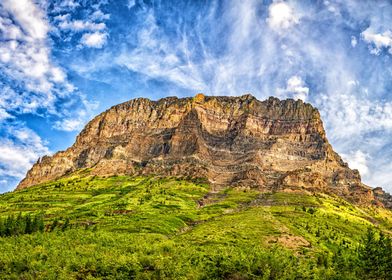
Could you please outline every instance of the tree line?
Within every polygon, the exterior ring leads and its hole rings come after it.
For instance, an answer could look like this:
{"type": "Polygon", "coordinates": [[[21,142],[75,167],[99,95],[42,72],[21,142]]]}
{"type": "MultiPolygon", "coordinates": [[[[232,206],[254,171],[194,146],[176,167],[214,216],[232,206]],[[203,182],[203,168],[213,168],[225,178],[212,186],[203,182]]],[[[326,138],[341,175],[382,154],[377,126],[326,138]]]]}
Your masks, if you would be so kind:
{"type": "Polygon", "coordinates": [[[4,237],[7,236],[15,236],[23,234],[30,234],[36,232],[43,232],[45,229],[44,219],[43,214],[37,214],[33,216],[30,214],[22,215],[21,213],[16,216],[12,215],[5,217],[0,218],[0,236],[4,237]]]}

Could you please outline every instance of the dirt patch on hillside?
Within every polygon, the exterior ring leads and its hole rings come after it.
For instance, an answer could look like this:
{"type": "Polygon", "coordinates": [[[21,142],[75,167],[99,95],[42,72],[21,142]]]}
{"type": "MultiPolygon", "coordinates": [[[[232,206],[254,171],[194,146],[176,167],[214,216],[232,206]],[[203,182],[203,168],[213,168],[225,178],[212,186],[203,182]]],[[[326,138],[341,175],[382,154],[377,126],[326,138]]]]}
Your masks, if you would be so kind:
{"type": "Polygon", "coordinates": [[[296,250],[297,250],[302,247],[311,247],[311,244],[304,238],[300,236],[297,236],[284,234],[278,237],[272,237],[267,240],[267,242],[271,244],[273,243],[277,243],[289,249],[296,250]]]}

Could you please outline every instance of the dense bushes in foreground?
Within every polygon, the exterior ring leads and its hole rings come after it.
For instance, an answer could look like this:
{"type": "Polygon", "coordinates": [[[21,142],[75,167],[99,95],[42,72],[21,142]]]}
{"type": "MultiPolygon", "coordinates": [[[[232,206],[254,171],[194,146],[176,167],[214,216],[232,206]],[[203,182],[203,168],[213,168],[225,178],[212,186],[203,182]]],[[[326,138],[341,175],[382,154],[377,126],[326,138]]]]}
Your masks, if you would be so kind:
{"type": "Polygon", "coordinates": [[[220,243],[195,244],[185,240],[170,239],[158,234],[133,234],[75,229],[64,231],[59,229],[53,232],[38,233],[14,237],[0,238],[0,271],[1,279],[392,279],[391,268],[392,259],[391,250],[391,239],[374,231],[370,230],[364,238],[364,243],[355,249],[343,249],[333,254],[319,252],[312,255],[304,256],[296,254],[279,246],[267,248],[260,245],[220,243]]]}
{"type": "Polygon", "coordinates": [[[286,193],[262,193],[258,191],[228,188],[212,194],[205,183],[166,178],[118,176],[106,178],[78,175],[0,196],[0,279],[387,279],[391,279],[391,240],[385,234],[392,230],[391,212],[385,209],[359,207],[336,197],[320,194],[286,193]],[[374,221],[380,227],[377,231],[370,221],[374,221]]]}

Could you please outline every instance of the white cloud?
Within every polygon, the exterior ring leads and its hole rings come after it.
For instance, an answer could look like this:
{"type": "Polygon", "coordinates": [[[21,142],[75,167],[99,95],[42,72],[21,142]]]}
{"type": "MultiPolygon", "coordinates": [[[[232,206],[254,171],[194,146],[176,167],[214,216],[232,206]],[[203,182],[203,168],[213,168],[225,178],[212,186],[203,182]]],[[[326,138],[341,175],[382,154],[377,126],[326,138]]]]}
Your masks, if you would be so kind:
{"type": "Polygon", "coordinates": [[[100,10],[95,11],[90,17],[93,20],[106,20],[110,19],[110,14],[105,14],[100,10]]]}
{"type": "Polygon", "coordinates": [[[390,160],[392,154],[389,148],[391,146],[392,124],[392,102],[372,100],[365,96],[361,97],[358,82],[352,83],[348,82],[353,91],[347,90],[347,94],[338,93],[329,95],[323,94],[318,97],[317,106],[319,109],[326,127],[328,138],[331,142],[335,150],[348,162],[350,167],[358,169],[361,173],[363,182],[373,187],[381,186],[392,193],[392,167],[390,160]]]}
{"type": "Polygon", "coordinates": [[[290,77],[287,81],[286,88],[282,89],[283,88],[278,88],[277,91],[277,95],[282,98],[287,98],[300,99],[304,101],[307,101],[309,93],[309,89],[305,84],[304,80],[299,76],[295,75],[290,77]]]}
{"type": "Polygon", "coordinates": [[[98,48],[102,48],[102,46],[106,43],[107,39],[107,33],[95,32],[93,33],[86,33],[82,36],[81,41],[82,44],[88,47],[98,48]]]}
{"type": "Polygon", "coordinates": [[[351,45],[354,49],[355,48],[358,42],[355,36],[351,36],[351,45]]]}
{"type": "Polygon", "coordinates": [[[392,34],[391,30],[387,30],[381,33],[374,32],[374,28],[370,27],[361,33],[363,40],[370,44],[370,50],[372,54],[379,55],[384,47],[386,49],[392,54],[392,34]]]}
{"type": "Polygon", "coordinates": [[[53,18],[54,22],[55,21],[65,22],[68,21],[71,16],[69,13],[65,13],[67,14],[61,14],[54,17],[53,18]]]}
{"type": "Polygon", "coordinates": [[[16,124],[8,124],[8,128],[6,130],[6,135],[0,138],[0,176],[13,177],[17,179],[20,179],[24,177],[27,171],[40,156],[50,153],[44,142],[37,134],[28,128],[27,128],[22,124],[18,123],[16,124]]]}
{"type": "MultiPolygon", "coordinates": [[[[31,0],[11,1],[7,0],[0,2],[0,71],[2,76],[7,82],[0,81],[0,176],[12,177],[20,179],[26,171],[38,157],[49,152],[46,145],[38,135],[18,122],[18,115],[29,113],[47,117],[48,120],[61,118],[69,120],[74,108],[84,112],[84,115],[78,115],[78,119],[81,123],[90,116],[82,95],[68,80],[64,69],[54,62],[51,53],[51,44],[47,33],[52,29],[43,10],[31,0]],[[78,103],[72,107],[66,107],[63,101],[68,99],[74,100],[78,103]],[[60,98],[63,106],[57,106],[60,98]]],[[[58,129],[69,130],[77,125],[71,121],[62,126],[53,125],[58,129]]]]}
{"type": "Polygon", "coordinates": [[[47,41],[47,33],[50,27],[42,10],[31,1],[27,0],[15,1],[5,0],[0,5],[0,38],[2,42],[0,45],[0,69],[11,78],[24,84],[27,89],[35,92],[39,92],[49,100],[51,99],[52,91],[56,84],[61,83],[65,80],[65,74],[62,69],[57,66],[51,61],[51,57],[49,45],[47,41]]]}
{"type": "MultiPolygon", "coordinates": [[[[280,83],[273,84],[278,78],[285,81],[290,77],[286,74],[292,72],[289,65],[284,70],[276,67],[287,59],[289,64],[291,58],[297,59],[294,54],[288,60],[281,52],[275,36],[275,31],[268,28],[267,22],[261,21],[259,12],[260,2],[256,0],[246,0],[244,1],[230,1],[222,8],[214,2],[209,11],[196,21],[193,30],[178,31],[176,40],[167,36],[157,23],[153,11],[147,10],[142,26],[137,26],[137,31],[132,39],[138,47],[132,49],[122,48],[119,55],[115,55],[115,63],[155,79],[165,79],[181,87],[213,94],[224,94],[231,95],[240,94],[244,91],[260,95],[271,95],[280,83]],[[216,37],[220,39],[218,44],[224,51],[218,53],[208,45],[209,40],[216,37]],[[219,9],[224,9],[225,13],[219,20],[224,24],[216,26],[214,22],[219,9]],[[273,80],[265,81],[274,71],[278,71],[273,80]],[[221,26],[226,27],[223,31],[221,26]],[[207,34],[204,30],[209,30],[207,34]]],[[[292,20],[285,17],[286,23],[282,22],[282,27],[286,27],[288,22],[295,24],[299,21],[299,16],[292,14],[295,10],[289,6],[289,10],[292,20]]],[[[276,2],[270,5],[285,5],[289,5],[283,2],[276,2]]],[[[108,66],[114,61],[107,61],[108,66]]],[[[304,90],[300,96],[304,98],[304,90]]]]}
{"type": "Polygon", "coordinates": [[[382,187],[390,193],[392,193],[392,164],[389,159],[385,161],[381,160],[382,161],[377,161],[367,179],[367,180],[372,187],[378,187],[378,186],[382,187]]]}
{"type": "Polygon", "coordinates": [[[31,93],[24,91],[20,93],[15,92],[12,88],[0,82],[0,108],[5,111],[18,113],[33,113],[39,108],[45,107],[50,109],[52,107],[55,97],[49,93],[44,95],[40,94],[31,93]]]}
{"type": "Polygon", "coordinates": [[[57,83],[61,83],[65,81],[66,76],[64,72],[58,67],[53,67],[52,69],[51,67],[50,74],[51,80],[57,83]]]}
{"type": "Polygon", "coordinates": [[[351,151],[350,153],[346,154],[341,154],[342,158],[346,161],[348,162],[350,168],[355,169],[356,169],[360,172],[361,176],[367,176],[369,173],[368,161],[370,158],[370,156],[360,150],[355,150],[357,151],[351,151]]]}
{"type": "MultiPolygon", "coordinates": [[[[82,107],[77,110],[72,110],[68,115],[62,116],[59,120],[55,122],[53,127],[58,130],[66,131],[70,132],[71,131],[77,131],[81,130],[88,120],[92,118],[92,114],[98,107],[99,103],[97,102],[89,101],[85,98],[81,98],[78,103],[81,103],[82,107]]],[[[71,106],[74,104],[70,104],[71,106]]]]}
{"type": "Polygon", "coordinates": [[[80,119],[63,119],[62,121],[58,121],[56,122],[54,127],[59,130],[66,131],[74,131],[79,130],[82,126],[84,122],[80,119]]]}
{"type": "Polygon", "coordinates": [[[73,21],[63,21],[58,24],[59,28],[65,30],[69,30],[78,32],[81,31],[97,31],[105,29],[106,27],[105,23],[96,23],[88,21],[79,20],[75,20],[73,21]]]}
{"type": "Polygon", "coordinates": [[[326,7],[328,11],[332,13],[336,16],[340,16],[341,14],[340,15],[340,10],[337,5],[337,3],[334,3],[330,1],[327,0],[322,3],[326,6],[326,7]]]}
{"type": "Polygon", "coordinates": [[[77,2],[73,0],[61,0],[60,5],[62,7],[71,8],[69,9],[74,9],[80,6],[81,5],[77,2]]]}
{"type": "Polygon", "coordinates": [[[0,121],[2,121],[6,119],[12,118],[12,116],[8,113],[7,112],[4,108],[0,108],[0,121]]]}
{"type": "MultiPolygon", "coordinates": [[[[23,34],[21,29],[19,26],[13,25],[12,19],[0,17],[0,29],[4,35],[2,36],[11,40],[15,40],[21,38],[22,38],[23,34]]],[[[3,61],[5,60],[9,61],[10,57],[6,58],[8,59],[0,59],[3,61]]]]}
{"type": "Polygon", "coordinates": [[[43,20],[44,16],[43,12],[30,0],[20,0],[16,1],[12,0],[3,0],[2,7],[8,12],[13,15],[13,18],[19,23],[21,28],[27,33],[30,38],[39,39],[45,39],[47,35],[49,28],[46,22],[43,20]]]}
{"type": "Polygon", "coordinates": [[[135,0],[128,0],[127,6],[129,10],[130,9],[135,6],[136,2],[135,0]]]}
{"type": "Polygon", "coordinates": [[[269,15],[267,19],[267,22],[270,28],[276,31],[280,31],[285,30],[299,23],[300,18],[298,14],[296,14],[292,7],[287,3],[283,1],[274,1],[269,7],[269,15]]]}
{"type": "MultiPolygon", "coordinates": [[[[110,14],[104,14],[99,8],[98,4],[93,6],[95,11],[85,16],[85,19],[70,20],[71,16],[70,14],[55,17],[55,20],[60,31],[70,31],[67,36],[72,36],[78,33],[83,33],[80,40],[81,46],[85,46],[93,48],[102,48],[106,44],[108,36],[107,27],[103,21],[110,19],[110,14]],[[102,22],[95,22],[100,21],[102,22]]],[[[68,40],[71,38],[69,37],[68,40]]]]}
{"type": "Polygon", "coordinates": [[[320,109],[323,115],[328,122],[328,126],[331,130],[330,136],[337,139],[354,137],[363,135],[370,132],[381,131],[383,130],[388,131],[392,131],[392,102],[378,102],[374,100],[361,99],[354,95],[348,94],[340,94],[338,95],[321,95],[317,105],[320,109]]]}

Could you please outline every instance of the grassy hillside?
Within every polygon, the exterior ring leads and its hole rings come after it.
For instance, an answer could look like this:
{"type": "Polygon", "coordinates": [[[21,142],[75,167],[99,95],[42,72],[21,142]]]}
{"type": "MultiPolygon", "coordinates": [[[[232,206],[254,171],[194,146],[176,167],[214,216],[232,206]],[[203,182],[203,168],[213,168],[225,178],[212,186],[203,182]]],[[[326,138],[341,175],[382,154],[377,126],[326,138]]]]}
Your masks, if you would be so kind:
{"type": "Polygon", "coordinates": [[[227,188],[213,193],[208,184],[201,181],[190,181],[168,178],[115,176],[107,178],[92,176],[85,170],[69,177],[15,192],[0,195],[0,216],[3,232],[0,242],[0,279],[222,279],[371,279],[390,279],[392,267],[384,264],[390,262],[388,238],[384,238],[382,232],[388,235],[392,230],[392,212],[379,208],[359,208],[339,198],[320,194],[288,193],[263,193],[253,190],[227,188]],[[44,228],[27,231],[28,217],[43,217],[44,228]],[[5,225],[24,228],[24,230],[4,232],[5,225]],[[381,249],[374,253],[379,265],[368,258],[374,256],[368,253],[376,247],[381,249]],[[371,261],[376,265],[376,270],[368,266],[371,261]]]}

